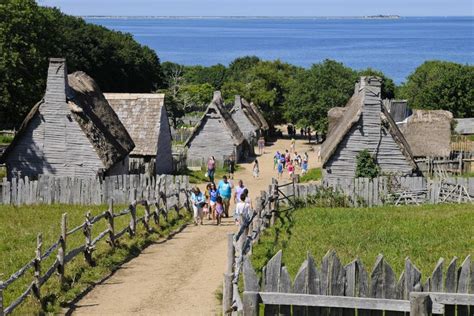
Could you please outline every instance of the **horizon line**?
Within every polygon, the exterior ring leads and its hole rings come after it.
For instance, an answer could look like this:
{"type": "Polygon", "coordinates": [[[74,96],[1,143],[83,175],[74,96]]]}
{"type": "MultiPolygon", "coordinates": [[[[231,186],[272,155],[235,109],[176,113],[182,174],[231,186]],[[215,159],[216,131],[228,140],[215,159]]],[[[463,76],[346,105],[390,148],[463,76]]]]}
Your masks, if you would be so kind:
{"type": "Polygon", "coordinates": [[[395,18],[418,17],[438,17],[442,18],[455,17],[463,17],[474,18],[474,15],[409,15],[387,14],[361,15],[342,15],[338,16],[334,15],[310,16],[300,15],[293,16],[275,15],[113,15],[91,14],[85,15],[74,15],[80,17],[120,17],[143,18],[382,18],[395,18]]]}

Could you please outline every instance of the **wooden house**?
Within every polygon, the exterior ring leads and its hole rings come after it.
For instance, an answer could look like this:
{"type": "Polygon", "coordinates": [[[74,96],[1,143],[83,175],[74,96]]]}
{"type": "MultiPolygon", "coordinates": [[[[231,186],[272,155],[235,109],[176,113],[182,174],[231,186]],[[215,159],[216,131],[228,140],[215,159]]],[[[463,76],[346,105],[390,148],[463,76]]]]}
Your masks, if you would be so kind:
{"type": "Polygon", "coordinates": [[[338,123],[332,130],[323,144],[321,150],[321,156],[324,180],[330,182],[340,178],[350,179],[355,177],[356,163],[356,158],[359,152],[366,149],[374,156],[378,165],[383,173],[407,176],[419,171],[413,157],[410,147],[395,123],[382,103],[381,94],[381,79],[377,77],[361,77],[355,88],[354,94],[348,102],[338,123]]]}
{"type": "Polygon", "coordinates": [[[260,125],[260,133],[263,135],[267,134],[266,133],[269,129],[270,128],[268,123],[258,107],[252,102],[250,102],[249,107],[249,109],[251,109],[254,116],[258,121],[260,125]]]}
{"type": "Polygon", "coordinates": [[[237,161],[244,159],[248,156],[250,151],[248,143],[238,126],[231,116],[229,112],[225,110],[223,100],[219,91],[216,91],[212,100],[200,121],[194,129],[193,133],[184,144],[187,149],[187,159],[192,160],[201,159],[205,160],[212,155],[219,161],[224,161],[233,155],[237,161]]]}
{"type": "Polygon", "coordinates": [[[52,58],[49,64],[46,92],[43,99],[34,106],[25,119],[13,141],[1,157],[0,161],[6,164],[9,178],[26,176],[33,177],[42,174],[58,176],[85,177],[90,177],[128,173],[128,155],[135,146],[131,138],[93,79],[83,72],[76,72],[67,76],[66,59],[52,58]]]}
{"type": "Polygon", "coordinates": [[[414,110],[412,115],[405,119],[404,121],[397,124],[411,148],[412,153],[415,158],[433,157],[431,158],[449,157],[451,150],[451,125],[453,118],[452,112],[441,110],[414,110]]]}
{"type": "Polygon", "coordinates": [[[474,118],[456,118],[455,121],[456,122],[455,127],[455,132],[461,135],[467,135],[465,136],[474,135],[474,118]]]}
{"type": "Polygon", "coordinates": [[[169,122],[167,112],[164,103],[164,94],[121,93],[105,93],[104,95],[135,143],[135,147],[129,156],[129,165],[130,173],[135,173],[152,175],[157,174],[171,174],[173,171],[172,140],[169,122]]]}
{"type": "Polygon", "coordinates": [[[408,107],[408,103],[407,100],[388,99],[384,99],[383,102],[384,105],[390,114],[392,118],[396,123],[404,121],[406,118],[412,114],[412,110],[408,107]]]}
{"type": "Polygon", "coordinates": [[[251,107],[249,103],[238,95],[236,95],[235,98],[234,105],[230,111],[232,118],[236,123],[239,127],[245,138],[252,148],[257,145],[257,140],[261,134],[262,124],[256,114],[251,107]]]}

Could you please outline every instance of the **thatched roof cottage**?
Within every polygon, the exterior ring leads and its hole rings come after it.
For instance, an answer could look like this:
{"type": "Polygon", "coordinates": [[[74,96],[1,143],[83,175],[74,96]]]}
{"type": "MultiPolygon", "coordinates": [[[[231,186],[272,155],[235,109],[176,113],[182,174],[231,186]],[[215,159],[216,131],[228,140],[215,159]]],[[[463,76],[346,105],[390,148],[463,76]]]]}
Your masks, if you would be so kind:
{"type": "Polygon", "coordinates": [[[130,168],[130,173],[144,173],[149,175],[160,174],[169,174],[173,172],[172,141],[171,132],[167,112],[164,103],[164,94],[124,93],[104,93],[105,97],[120,119],[135,143],[135,147],[129,156],[130,168]]]}
{"type": "Polygon", "coordinates": [[[185,147],[187,147],[187,156],[188,160],[201,159],[206,159],[210,156],[214,156],[217,160],[222,161],[227,159],[231,156],[235,157],[237,161],[245,158],[249,153],[249,146],[245,138],[237,124],[232,118],[229,112],[225,110],[223,100],[220,92],[216,91],[212,100],[200,121],[196,126],[192,134],[185,143],[185,147]]]}
{"type": "Polygon", "coordinates": [[[256,145],[258,137],[260,137],[262,128],[262,124],[257,115],[246,100],[242,98],[237,94],[235,97],[234,105],[230,111],[233,120],[236,122],[247,141],[252,147],[256,145]]]}
{"type": "Polygon", "coordinates": [[[250,102],[249,107],[254,115],[254,116],[259,122],[261,131],[265,132],[269,130],[269,125],[265,118],[258,107],[252,102],[250,102]]]}
{"type": "Polygon", "coordinates": [[[355,178],[356,158],[359,152],[366,149],[375,156],[377,164],[381,167],[381,172],[402,175],[411,175],[418,170],[409,145],[382,103],[381,94],[381,79],[377,77],[361,77],[355,88],[354,94],[348,102],[338,123],[331,131],[321,148],[321,156],[324,179],[329,182],[338,178],[355,178]]]}
{"type": "Polygon", "coordinates": [[[128,155],[135,146],[131,138],[117,116],[104,97],[98,86],[93,79],[83,72],[76,72],[68,76],[65,59],[51,58],[48,71],[46,92],[44,98],[34,106],[25,119],[13,141],[4,153],[0,160],[6,164],[9,178],[13,176],[28,176],[32,177],[42,174],[58,176],[90,177],[101,175],[123,174],[128,172],[128,155]]]}
{"type": "Polygon", "coordinates": [[[451,112],[442,110],[414,110],[412,115],[402,122],[397,124],[399,127],[405,138],[410,146],[413,156],[417,158],[422,157],[448,157],[451,150],[451,123],[453,119],[453,116],[451,112]]]}

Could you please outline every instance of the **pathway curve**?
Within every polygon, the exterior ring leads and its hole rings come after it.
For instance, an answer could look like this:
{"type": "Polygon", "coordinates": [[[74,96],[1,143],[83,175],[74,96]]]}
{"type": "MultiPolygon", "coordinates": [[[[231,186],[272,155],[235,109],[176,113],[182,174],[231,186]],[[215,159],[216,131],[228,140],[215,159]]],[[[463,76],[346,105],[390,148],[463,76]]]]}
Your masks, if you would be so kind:
{"type": "MultiPolygon", "coordinates": [[[[136,258],[125,264],[112,276],[102,283],[98,285],[76,304],[73,314],[82,315],[125,315],[129,314],[150,315],[221,315],[221,311],[215,294],[222,284],[222,280],[226,265],[226,233],[235,232],[236,228],[231,219],[224,219],[223,224],[218,227],[209,222],[202,226],[189,226],[167,242],[153,244],[147,248],[136,258]]],[[[235,181],[241,178],[249,189],[253,201],[261,190],[267,190],[272,178],[276,176],[276,172],[273,168],[273,154],[278,150],[282,151],[290,147],[290,140],[279,140],[271,146],[266,148],[265,154],[258,158],[260,165],[260,179],[253,179],[252,172],[252,163],[242,164],[242,168],[235,174],[235,181]]],[[[297,149],[303,153],[305,149],[310,154],[310,167],[313,167],[311,160],[316,162],[316,156],[314,152],[310,153],[308,145],[302,141],[297,141],[297,149]]]]}

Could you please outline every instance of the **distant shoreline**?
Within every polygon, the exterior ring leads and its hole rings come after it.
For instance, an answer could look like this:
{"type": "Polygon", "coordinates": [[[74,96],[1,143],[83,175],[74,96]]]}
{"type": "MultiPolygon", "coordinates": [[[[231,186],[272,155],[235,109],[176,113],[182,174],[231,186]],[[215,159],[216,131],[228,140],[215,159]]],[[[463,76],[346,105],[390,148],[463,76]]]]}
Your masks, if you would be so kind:
{"type": "Polygon", "coordinates": [[[310,19],[319,20],[346,19],[387,19],[391,20],[403,18],[398,15],[382,15],[360,16],[112,16],[90,15],[85,16],[81,16],[82,18],[91,19],[174,19],[179,20],[194,19],[281,19],[306,20],[310,19]]]}

